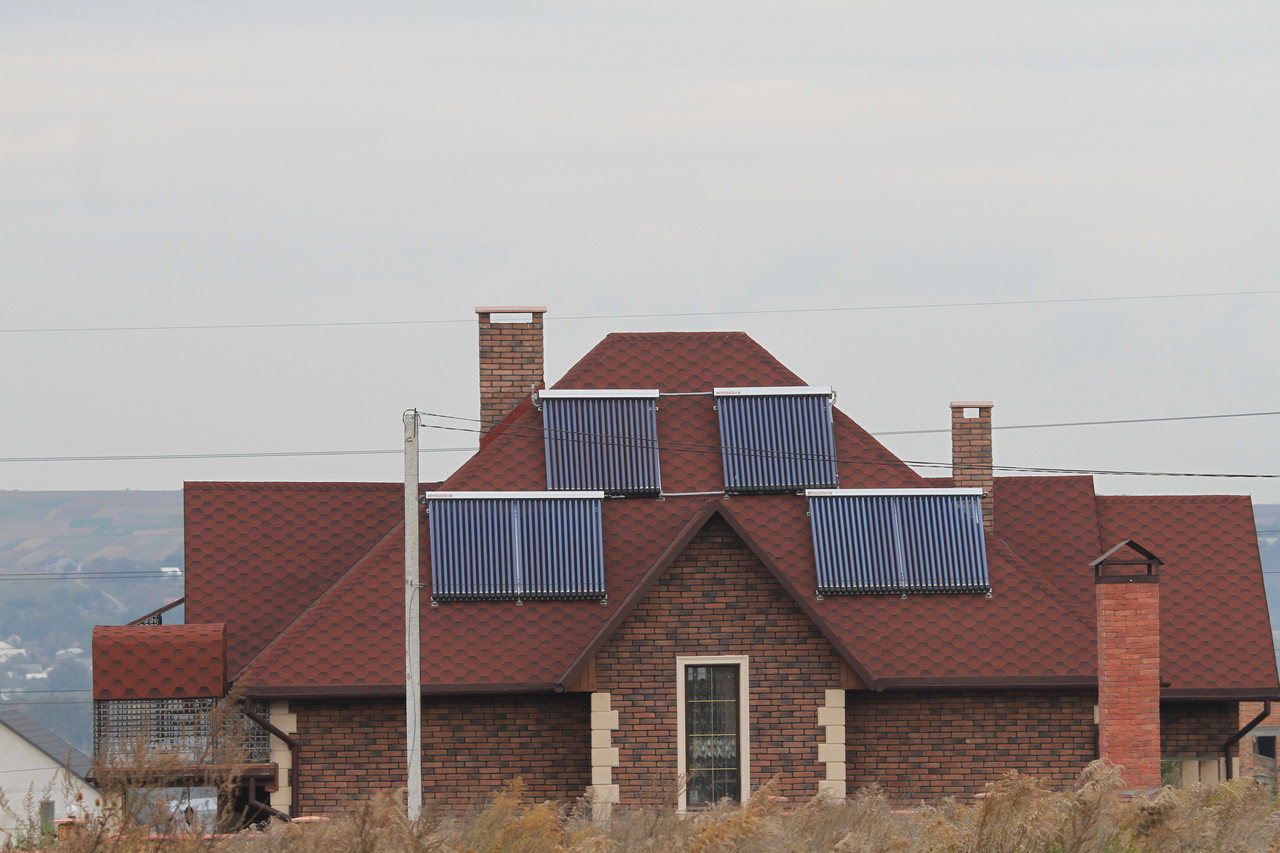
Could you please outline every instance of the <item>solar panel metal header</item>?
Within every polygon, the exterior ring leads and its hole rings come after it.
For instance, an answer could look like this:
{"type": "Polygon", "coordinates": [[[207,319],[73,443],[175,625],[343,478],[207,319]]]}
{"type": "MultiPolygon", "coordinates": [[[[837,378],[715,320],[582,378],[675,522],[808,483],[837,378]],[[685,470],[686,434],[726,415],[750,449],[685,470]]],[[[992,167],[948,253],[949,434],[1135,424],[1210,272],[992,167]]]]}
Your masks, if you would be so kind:
{"type": "Polygon", "coordinates": [[[660,393],[655,389],[610,389],[596,390],[566,389],[539,391],[537,400],[543,412],[544,438],[549,489],[595,489],[614,495],[658,495],[661,491],[657,429],[657,399],[660,393]]]}
{"type": "Polygon", "coordinates": [[[981,505],[982,490],[974,488],[951,489],[806,490],[817,565],[819,594],[981,593],[990,591],[981,505]]]}
{"type": "Polygon", "coordinates": [[[563,492],[435,492],[425,495],[429,522],[433,601],[558,599],[605,599],[601,515],[602,491],[567,491],[563,492]]]}
{"type": "Polygon", "coordinates": [[[763,493],[794,492],[809,487],[838,487],[838,469],[833,426],[833,390],[828,386],[785,386],[781,387],[718,387],[713,389],[720,432],[725,491],[733,493],[763,493]]]}

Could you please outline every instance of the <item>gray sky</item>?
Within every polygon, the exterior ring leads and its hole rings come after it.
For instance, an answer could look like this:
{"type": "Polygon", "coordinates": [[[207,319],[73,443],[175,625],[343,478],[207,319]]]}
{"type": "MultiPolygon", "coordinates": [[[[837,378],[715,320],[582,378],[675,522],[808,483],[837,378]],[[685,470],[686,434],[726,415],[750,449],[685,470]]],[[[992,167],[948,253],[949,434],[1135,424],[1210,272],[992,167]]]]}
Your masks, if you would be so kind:
{"type": "MultiPolygon", "coordinates": [[[[548,378],[553,380],[609,330],[745,329],[809,382],[836,386],[839,406],[873,432],[946,428],[951,399],[993,399],[997,425],[1279,411],[1280,294],[888,310],[832,310],[887,306],[1280,290],[1276,200],[1280,195],[1280,6],[1274,3],[749,3],[7,4],[0,14],[1,457],[43,457],[397,449],[404,408],[473,417],[477,414],[475,304],[547,304],[548,378]],[[434,321],[416,325],[250,329],[24,332],[19,329],[398,321],[434,321]],[[763,311],[814,308],[813,312],[628,318],[617,315],[763,311]]],[[[1280,475],[1279,416],[997,432],[996,464],[1035,467],[1280,475]]],[[[0,489],[176,488],[193,479],[399,479],[399,457],[371,457],[0,463],[0,489]]],[[[1280,502],[1280,479],[1097,478],[1101,492],[1250,492],[1259,502],[1280,502]]],[[[886,444],[906,460],[946,462],[946,436],[885,436],[886,444]]],[[[466,453],[425,454],[423,478],[443,477],[466,453]]],[[[424,447],[473,446],[470,434],[427,430],[424,447]]]]}

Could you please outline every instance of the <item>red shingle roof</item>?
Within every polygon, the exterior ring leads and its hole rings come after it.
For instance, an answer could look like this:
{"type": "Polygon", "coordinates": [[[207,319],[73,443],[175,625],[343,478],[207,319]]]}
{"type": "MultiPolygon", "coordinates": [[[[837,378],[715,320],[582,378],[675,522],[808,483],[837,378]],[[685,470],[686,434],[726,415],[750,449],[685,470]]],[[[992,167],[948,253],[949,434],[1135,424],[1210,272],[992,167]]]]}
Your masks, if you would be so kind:
{"type": "Polygon", "coordinates": [[[1130,538],[1161,558],[1161,676],[1169,685],[1164,695],[1193,697],[1242,693],[1259,684],[1277,684],[1275,657],[1265,648],[1271,645],[1271,632],[1250,499],[1242,496],[1097,496],[1103,543],[1108,547],[1130,538]]]}
{"type": "MultiPolygon", "coordinates": [[[[1095,498],[1090,477],[1001,478],[995,486],[996,532],[988,541],[992,595],[831,596],[818,600],[810,527],[800,495],[723,497],[713,386],[805,384],[742,333],[682,334],[611,334],[568,372],[555,388],[653,388],[684,395],[660,397],[658,419],[664,499],[607,500],[602,509],[608,601],[456,602],[427,607],[431,566],[423,532],[422,688],[429,692],[482,692],[551,689],[570,680],[714,512],[725,518],[865,680],[874,687],[1087,686],[1096,683],[1093,582],[1088,563],[1116,541],[1132,537],[1167,562],[1162,584],[1166,677],[1176,695],[1280,696],[1247,498],[1095,498]],[[1182,625],[1232,625],[1232,629],[1185,631],[1182,625]]],[[[397,484],[192,484],[188,486],[188,620],[230,622],[233,667],[245,666],[238,683],[257,696],[390,694],[403,691],[403,576],[402,487],[397,484]]],[[[540,413],[523,404],[473,458],[440,486],[444,491],[546,489],[540,413]]],[[[935,486],[916,474],[846,416],[837,412],[835,427],[843,488],[935,486]]]]}
{"type": "Polygon", "coordinates": [[[190,483],[185,485],[186,622],[225,622],[228,626],[228,667],[233,675],[362,556],[403,516],[403,485],[390,484],[342,483],[190,483]]]}
{"type": "Polygon", "coordinates": [[[95,626],[92,637],[93,689],[94,700],[197,698],[222,697],[227,681],[226,655],[227,647],[227,628],[223,623],[166,626],[95,626]]]}

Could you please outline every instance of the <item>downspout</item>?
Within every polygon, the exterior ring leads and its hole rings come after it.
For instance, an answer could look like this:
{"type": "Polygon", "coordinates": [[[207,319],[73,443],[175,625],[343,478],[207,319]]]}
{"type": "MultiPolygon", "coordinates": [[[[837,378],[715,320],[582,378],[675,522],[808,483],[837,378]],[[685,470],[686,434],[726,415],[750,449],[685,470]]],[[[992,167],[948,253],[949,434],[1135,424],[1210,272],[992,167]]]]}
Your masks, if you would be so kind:
{"type": "MultiPolygon", "coordinates": [[[[289,748],[291,755],[290,783],[291,791],[290,812],[293,817],[298,816],[299,805],[300,775],[300,743],[267,720],[254,713],[247,704],[242,708],[245,716],[285,743],[289,748]]],[[[261,806],[286,820],[291,818],[267,806],[261,806]]],[[[253,800],[252,789],[250,799],[253,800]]]]}
{"type": "Polygon", "coordinates": [[[1229,780],[1233,778],[1233,773],[1231,757],[1231,748],[1271,714],[1271,700],[1264,700],[1264,707],[1261,713],[1248,723],[1229,739],[1225,743],[1222,748],[1222,753],[1225,765],[1225,778],[1229,780]]]}
{"type": "Polygon", "coordinates": [[[248,806],[270,815],[285,822],[290,822],[290,816],[264,803],[258,801],[256,795],[256,779],[250,776],[249,781],[248,796],[248,806]]]}

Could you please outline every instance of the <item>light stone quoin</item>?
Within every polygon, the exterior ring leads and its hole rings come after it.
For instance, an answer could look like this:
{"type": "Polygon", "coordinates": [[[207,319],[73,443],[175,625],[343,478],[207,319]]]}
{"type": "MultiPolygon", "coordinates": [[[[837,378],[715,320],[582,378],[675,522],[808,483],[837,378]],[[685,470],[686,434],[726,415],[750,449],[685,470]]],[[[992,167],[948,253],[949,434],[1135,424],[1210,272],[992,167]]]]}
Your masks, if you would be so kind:
{"type": "Polygon", "coordinates": [[[817,745],[817,760],[825,766],[824,778],[818,783],[818,795],[834,800],[843,799],[847,796],[846,694],[843,689],[825,689],[824,694],[824,705],[817,709],[817,724],[823,731],[825,742],[819,741],[817,745]]]}
{"type": "Polygon", "coordinates": [[[613,783],[612,770],[620,764],[620,750],[612,745],[612,733],[619,729],[619,713],[611,708],[611,694],[607,692],[592,692],[591,697],[591,784],[587,790],[587,797],[592,806],[593,820],[606,820],[611,814],[612,806],[620,802],[619,786],[613,783]]]}

